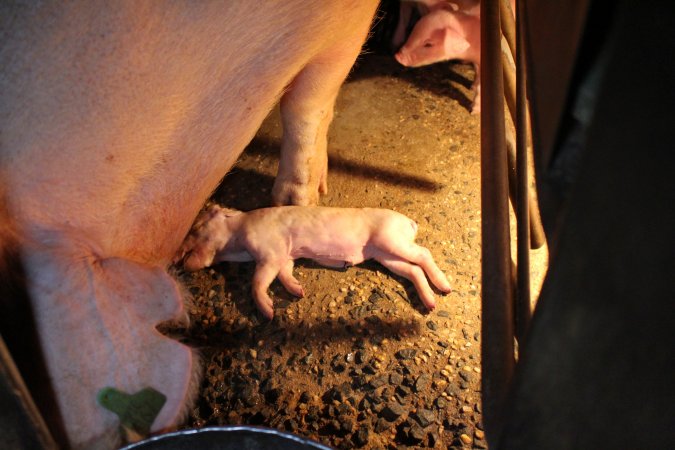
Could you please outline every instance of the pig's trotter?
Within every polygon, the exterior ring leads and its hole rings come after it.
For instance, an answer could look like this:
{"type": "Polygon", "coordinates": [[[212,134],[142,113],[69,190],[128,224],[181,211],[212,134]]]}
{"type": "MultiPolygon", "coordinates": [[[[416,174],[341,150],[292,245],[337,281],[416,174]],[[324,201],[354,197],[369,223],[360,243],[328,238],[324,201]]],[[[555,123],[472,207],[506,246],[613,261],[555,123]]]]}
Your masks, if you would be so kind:
{"type": "Polygon", "coordinates": [[[272,201],[274,206],[297,205],[302,206],[317,205],[319,200],[320,186],[312,189],[309,182],[302,182],[285,179],[280,173],[275,180],[272,192],[272,201]]]}
{"type": "Polygon", "coordinates": [[[256,306],[263,316],[271,320],[274,314],[273,307],[273,301],[267,291],[270,285],[278,275],[283,264],[279,264],[271,261],[259,261],[256,266],[255,272],[253,277],[252,286],[252,293],[256,306]]]}
{"type": "Polygon", "coordinates": [[[282,268],[278,275],[279,280],[288,292],[298,297],[304,297],[304,291],[300,283],[293,275],[292,270],[293,272],[294,263],[291,258],[282,268]]]}
{"type": "Polygon", "coordinates": [[[411,281],[415,287],[423,303],[429,310],[433,310],[436,306],[436,302],[434,294],[430,286],[422,269],[418,266],[410,263],[393,255],[384,253],[375,257],[376,260],[394,273],[403,277],[411,281]]]}

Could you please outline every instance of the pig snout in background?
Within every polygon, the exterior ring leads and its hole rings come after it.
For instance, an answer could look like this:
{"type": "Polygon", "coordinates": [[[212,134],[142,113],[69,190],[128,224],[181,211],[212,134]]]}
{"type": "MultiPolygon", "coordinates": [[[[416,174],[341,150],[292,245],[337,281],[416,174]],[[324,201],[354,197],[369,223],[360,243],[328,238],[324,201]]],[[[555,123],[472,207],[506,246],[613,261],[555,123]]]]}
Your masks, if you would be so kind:
{"type": "Polygon", "coordinates": [[[361,208],[335,208],[312,206],[287,206],[260,209],[243,213],[213,205],[197,219],[193,230],[184,243],[179,254],[188,270],[197,270],[222,261],[256,261],[256,267],[252,285],[253,297],[260,312],[270,320],[274,316],[273,302],[267,291],[271,283],[277,278],[289,293],[299,297],[305,296],[300,282],[293,276],[294,259],[309,258],[324,266],[341,268],[358,264],[368,259],[374,259],[393,272],[412,281],[424,305],[430,310],[436,308],[435,296],[426,277],[442,292],[450,293],[450,283],[433,259],[430,251],[414,242],[418,225],[403,214],[388,209],[361,208]]]}
{"type": "MultiPolygon", "coordinates": [[[[326,189],[326,134],[338,90],[361,49],[375,11],[377,1],[306,1],[261,2],[253,10],[246,1],[202,2],[191,4],[117,2],[110,4],[44,2],[36,5],[0,4],[0,188],[3,226],[12,222],[13,249],[25,271],[25,288],[59,417],[49,425],[68,436],[62,445],[77,448],[110,448],[118,444],[120,427],[133,435],[170,429],[180,423],[198,384],[199,363],[189,348],[157,332],[156,324],[184,316],[181,289],[166,270],[202,205],[244,149],[271,108],[280,101],[284,131],[278,177],[273,188],[274,203],[315,204],[319,192],[326,189]],[[134,409],[149,406],[142,394],[150,388],[158,394],[151,403],[157,408],[147,424],[134,423],[134,409]],[[108,387],[122,392],[98,397],[108,387]],[[119,402],[103,408],[104,399],[119,402]]],[[[35,398],[43,410],[50,400],[35,398]]]]}
{"type": "Polygon", "coordinates": [[[480,10],[478,2],[464,2],[460,4],[442,1],[425,2],[420,12],[421,17],[414,26],[409,36],[395,54],[396,60],[401,64],[408,67],[419,67],[439,62],[457,59],[474,64],[476,74],[472,88],[475,93],[472,109],[472,113],[480,113],[480,10]]]}
{"type": "MultiPolygon", "coordinates": [[[[423,1],[401,2],[399,21],[396,31],[392,39],[392,44],[396,49],[395,58],[401,64],[407,67],[418,67],[449,60],[460,60],[473,64],[476,73],[472,88],[475,94],[471,112],[475,114],[480,112],[480,3],[476,0],[449,1],[445,0],[421,0],[423,1]],[[404,31],[410,27],[410,20],[416,16],[411,11],[415,12],[419,17],[406,40],[404,31]]],[[[511,1],[511,8],[515,12],[515,2],[511,1]]]]}

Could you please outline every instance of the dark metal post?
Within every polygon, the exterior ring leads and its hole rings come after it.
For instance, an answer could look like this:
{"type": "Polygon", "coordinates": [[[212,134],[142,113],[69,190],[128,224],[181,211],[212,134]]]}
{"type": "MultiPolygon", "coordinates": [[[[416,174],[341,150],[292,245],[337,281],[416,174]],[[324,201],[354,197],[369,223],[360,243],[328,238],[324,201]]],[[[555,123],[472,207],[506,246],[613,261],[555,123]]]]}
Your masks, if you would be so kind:
{"type": "Polygon", "coordinates": [[[517,43],[516,60],[516,148],[517,198],[516,207],[517,229],[517,259],[516,320],[516,336],[521,344],[528,327],[531,316],[530,293],[530,274],[529,243],[530,239],[529,204],[529,186],[527,148],[527,135],[528,121],[526,91],[526,81],[525,50],[523,32],[524,26],[523,22],[524,6],[525,0],[519,0],[517,6],[518,13],[516,17],[516,39],[517,43]]]}
{"type": "Polygon", "coordinates": [[[505,131],[501,50],[499,0],[483,0],[481,4],[481,81],[482,85],[481,122],[481,188],[482,222],[482,379],[483,415],[488,444],[496,438],[502,425],[501,409],[514,368],[513,319],[513,300],[512,296],[509,221],[507,161],[505,142],[505,131]]]}

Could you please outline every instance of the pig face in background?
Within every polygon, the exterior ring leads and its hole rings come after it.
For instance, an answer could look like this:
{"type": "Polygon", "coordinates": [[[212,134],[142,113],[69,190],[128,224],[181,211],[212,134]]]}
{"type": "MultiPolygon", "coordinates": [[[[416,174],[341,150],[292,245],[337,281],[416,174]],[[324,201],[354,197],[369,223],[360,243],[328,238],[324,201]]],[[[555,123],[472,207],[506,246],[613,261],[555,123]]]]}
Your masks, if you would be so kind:
{"type": "MultiPolygon", "coordinates": [[[[107,449],[119,444],[120,428],[136,436],[174,428],[183,418],[198,386],[199,365],[190,348],[157,332],[157,324],[184,316],[182,289],[166,271],[200,209],[250,141],[271,109],[279,101],[284,128],[278,176],[273,189],[274,204],[312,204],[326,188],[326,135],[337,93],[360,51],[376,9],[377,0],[302,1],[260,2],[253,10],[246,0],[186,3],[121,1],[101,4],[79,0],[65,3],[44,1],[28,7],[0,1],[0,191],[0,246],[7,247],[5,236],[11,234],[25,274],[25,287],[55,406],[53,428],[63,428],[63,447],[107,449]],[[139,424],[138,411],[150,411],[139,424]],[[11,233],[2,232],[11,223],[11,233]]],[[[39,408],[51,403],[36,396],[39,408]]]]}
{"type": "Polygon", "coordinates": [[[443,61],[456,59],[475,64],[476,74],[472,89],[476,92],[472,113],[480,113],[480,16],[459,10],[455,10],[448,7],[435,9],[422,17],[415,26],[406,42],[395,55],[396,60],[401,64],[408,67],[419,67],[443,61]]]}
{"type": "Polygon", "coordinates": [[[456,27],[452,26],[456,22],[453,17],[455,13],[444,10],[440,10],[424,16],[420,19],[405,43],[395,55],[396,60],[401,64],[408,67],[418,67],[453,59],[464,59],[468,56],[471,44],[464,35],[459,32],[456,27]]]}

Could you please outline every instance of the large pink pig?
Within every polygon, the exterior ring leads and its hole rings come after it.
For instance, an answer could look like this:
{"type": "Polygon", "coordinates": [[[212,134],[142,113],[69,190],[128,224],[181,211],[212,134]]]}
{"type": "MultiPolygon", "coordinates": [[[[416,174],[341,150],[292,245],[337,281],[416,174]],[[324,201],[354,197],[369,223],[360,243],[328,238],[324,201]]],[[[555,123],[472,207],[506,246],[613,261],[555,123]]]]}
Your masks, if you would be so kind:
{"type": "MultiPolygon", "coordinates": [[[[115,400],[108,387],[130,394],[154,389],[166,398],[148,425],[150,432],[165,430],[179,423],[194,391],[198,364],[189,348],[158,333],[156,324],[183,315],[181,289],[166,270],[204,202],[236,160],[274,104],[280,100],[284,130],[279,175],[274,187],[275,203],[313,204],[326,183],[326,134],[337,92],[361,48],[376,8],[376,0],[305,1],[295,0],[257,2],[254,8],[248,1],[152,2],[95,2],[82,0],[69,2],[0,3],[0,226],[1,252],[18,254],[25,269],[25,282],[58,410],[70,446],[77,448],[110,448],[118,441],[118,427],[135,427],[116,407],[102,408],[103,400],[115,400]]],[[[145,408],[143,396],[126,406],[145,408]]]]}
{"type": "Polygon", "coordinates": [[[436,304],[433,292],[426,278],[425,273],[437,288],[446,293],[450,291],[450,284],[433,259],[429,250],[416,244],[414,240],[418,225],[406,216],[391,210],[366,208],[333,208],[313,206],[287,206],[259,209],[245,213],[213,205],[196,220],[194,231],[188,236],[179,254],[188,270],[196,270],[221,261],[257,261],[252,285],[253,295],[257,306],[263,315],[271,319],[273,315],[273,303],[266,290],[276,277],[290,293],[302,297],[305,291],[292,273],[295,258],[309,258],[327,267],[342,267],[356,265],[368,259],[375,259],[393,272],[412,281],[426,307],[433,310],[436,304]]]}

